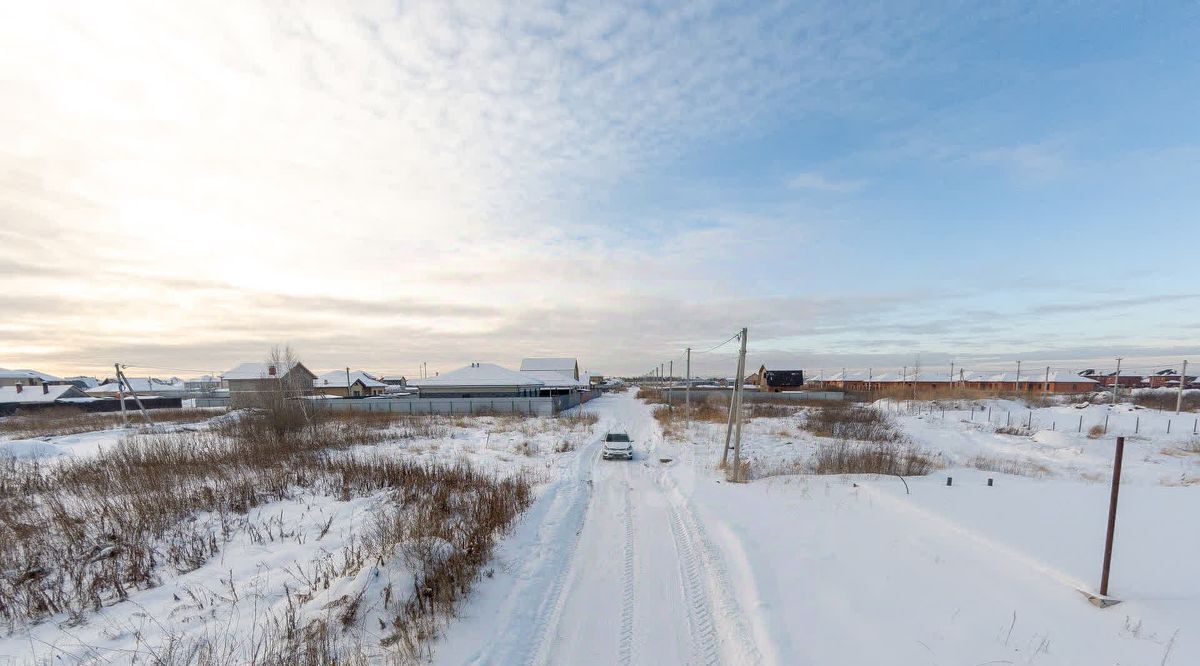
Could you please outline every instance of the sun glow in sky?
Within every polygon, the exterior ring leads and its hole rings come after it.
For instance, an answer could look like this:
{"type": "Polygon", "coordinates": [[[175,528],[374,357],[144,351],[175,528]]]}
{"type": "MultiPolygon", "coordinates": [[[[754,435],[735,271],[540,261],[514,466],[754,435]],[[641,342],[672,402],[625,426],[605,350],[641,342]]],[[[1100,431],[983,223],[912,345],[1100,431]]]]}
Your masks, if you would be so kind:
{"type": "MultiPolygon", "coordinates": [[[[444,370],[475,359],[512,365],[524,355],[572,354],[597,373],[635,373],[748,326],[755,360],[807,367],[899,366],[915,355],[985,365],[1022,357],[1080,365],[1119,353],[1151,362],[1200,355],[1200,197],[1200,11],[1191,3],[1014,4],[630,2],[228,2],[123,2],[4,3],[0,13],[0,324],[0,366],[101,374],[112,362],[220,371],[289,341],[310,365],[413,373],[423,360],[444,370]]],[[[727,371],[728,356],[698,360],[699,371],[727,371]]]]}

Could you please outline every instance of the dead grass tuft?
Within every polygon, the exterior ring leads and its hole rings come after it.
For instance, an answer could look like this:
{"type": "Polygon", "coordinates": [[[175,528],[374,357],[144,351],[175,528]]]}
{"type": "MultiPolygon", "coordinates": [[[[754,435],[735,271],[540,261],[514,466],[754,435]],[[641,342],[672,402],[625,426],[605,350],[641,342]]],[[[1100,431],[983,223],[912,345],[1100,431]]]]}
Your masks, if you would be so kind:
{"type": "Polygon", "coordinates": [[[915,446],[893,442],[853,442],[842,440],[833,443],[819,444],[809,462],[809,467],[812,473],[820,475],[841,474],[882,474],[906,476],[916,476],[928,474],[938,467],[935,459],[925,451],[915,446]]]}
{"type": "Polygon", "coordinates": [[[885,412],[869,407],[832,402],[808,412],[802,427],[818,436],[840,439],[887,443],[898,443],[904,441],[904,436],[896,427],[892,417],[885,412]]]}
{"type": "MultiPolygon", "coordinates": [[[[120,413],[89,413],[78,408],[65,405],[48,409],[28,412],[0,419],[0,433],[12,438],[39,438],[68,435],[120,428],[123,423],[120,413]]],[[[149,411],[155,423],[196,423],[205,421],[224,413],[225,409],[157,409],[149,411]]],[[[136,414],[130,416],[130,423],[135,424],[141,423],[141,416],[136,414]]]]}
{"type": "Polygon", "coordinates": [[[1050,468],[1030,460],[994,457],[981,454],[972,459],[969,463],[975,469],[1013,475],[1040,478],[1051,475],[1050,468]]]}

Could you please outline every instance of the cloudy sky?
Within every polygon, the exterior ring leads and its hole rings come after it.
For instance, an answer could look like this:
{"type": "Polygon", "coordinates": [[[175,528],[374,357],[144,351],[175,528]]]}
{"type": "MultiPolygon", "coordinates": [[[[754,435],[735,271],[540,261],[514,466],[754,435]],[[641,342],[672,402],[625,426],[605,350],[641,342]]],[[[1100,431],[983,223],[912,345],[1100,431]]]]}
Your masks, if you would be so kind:
{"type": "MultiPolygon", "coordinates": [[[[351,366],[413,375],[422,360],[443,371],[474,359],[513,365],[524,355],[571,354],[594,372],[635,373],[749,327],[752,362],[829,368],[898,366],[915,358],[983,368],[1022,359],[1076,368],[1121,354],[1147,365],[1200,354],[1200,11],[1195,3],[884,3],[602,2],[3,2],[0,28],[0,366],[95,374],[119,360],[135,368],[221,371],[288,341],[314,369],[351,366]]],[[[696,359],[701,372],[731,371],[730,346],[696,359]]]]}

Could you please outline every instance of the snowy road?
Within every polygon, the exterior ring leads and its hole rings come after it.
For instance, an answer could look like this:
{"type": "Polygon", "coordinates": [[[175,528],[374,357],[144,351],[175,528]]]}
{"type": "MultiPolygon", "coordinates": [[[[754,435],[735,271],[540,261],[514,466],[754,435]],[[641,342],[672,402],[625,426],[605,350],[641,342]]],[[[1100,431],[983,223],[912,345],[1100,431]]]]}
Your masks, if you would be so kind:
{"type": "Polygon", "coordinates": [[[542,514],[526,519],[500,557],[523,556],[510,563],[514,579],[506,591],[486,590],[473,610],[486,609],[453,627],[437,657],[441,663],[504,664],[645,664],[773,663],[755,643],[756,633],[733,591],[725,562],[706,533],[680,484],[688,485],[698,462],[682,447],[664,445],[648,407],[628,394],[605,397],[584,407],[600,416],[596,441],[578,452],[532,511],[542,514]],[[598,438],[609,430],[627,431],[635,441],[636,456],[633,462],[600,460],[598,438]]]}
{"type": "MultiPolygon", "coordinates": [[[[584,407],[600,416],[595,439],[574,454],[554,458],[542,495],[499,549],[495,576],[483,581],[433,652],[440,664],[888,664],[1013,663],[1058,664],[1194,663],[1200,652],[1194,628],[1200,620],[1199,588],[1159,554],[1138,555],[1138,543],[1155,544],[1154,516],[1132,492],[1127,510],[1148,516],[1120,524],[1152,528],[1123,540],[1122,584],[1131,595],[1114,611],[1098,611],[1075,589],[1092,576],[1093,544],[1056,536],[1068,525],[1102,525],[1104,485],[1008,478],[989,488],[978,470],[955,470],[955,487],[947,489],[941,476],[909,479],[910,496],[894,478],[784,477],[731,487],[712,468],[721,443],[697,436],[690,445],[665,444],[648,407],[628,394],[601,397],[584,407]],[[634,462],[599,460],[600,438],[607,429],[628,431],[637,444],[634,462]],[[1058,553],[1083,552],[1082,568],[1058,553]]],[[[1187,489],[1147,489],[1186,515],[1199,504],[1187,489]]]]}

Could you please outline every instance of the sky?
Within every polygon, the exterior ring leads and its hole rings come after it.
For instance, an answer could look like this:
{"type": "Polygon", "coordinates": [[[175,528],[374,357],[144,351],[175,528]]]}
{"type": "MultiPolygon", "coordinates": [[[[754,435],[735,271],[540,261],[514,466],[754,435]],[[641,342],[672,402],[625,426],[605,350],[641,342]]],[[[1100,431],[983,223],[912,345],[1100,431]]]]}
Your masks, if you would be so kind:
{"type": "MultiPolygon", "coordinates": [[[[753,367],[891,368],[915,364],[1007,369],[1015,360],[1073,368],[1113,365],[1115,355],[1145,367],[1200,358],[1200,10],[1196,3],[1038,3],[540,2],[28,2],[0,3],[0,367],[101,375],[119,361],[136,373],[188,376],[265,358],[272,344],[290,344],[314,370],[348,367],[413,376],[424,361],[433,373],[479,360],[514,366],[526,355],[567,355],[595,373],[633,374],[719,343],[745,325],[753,367]]],[[[694,358],[695,372],[730,374],[735,343],[694,358]]]]}

